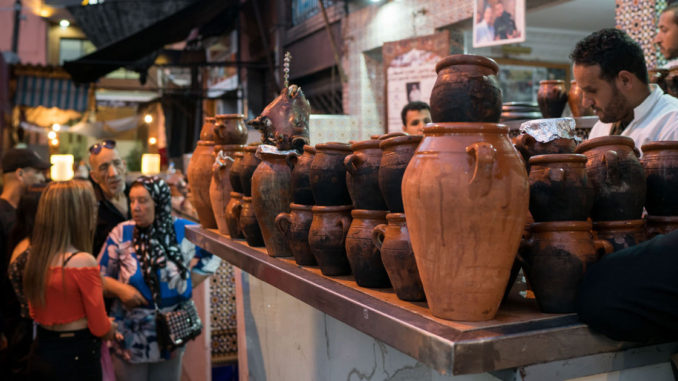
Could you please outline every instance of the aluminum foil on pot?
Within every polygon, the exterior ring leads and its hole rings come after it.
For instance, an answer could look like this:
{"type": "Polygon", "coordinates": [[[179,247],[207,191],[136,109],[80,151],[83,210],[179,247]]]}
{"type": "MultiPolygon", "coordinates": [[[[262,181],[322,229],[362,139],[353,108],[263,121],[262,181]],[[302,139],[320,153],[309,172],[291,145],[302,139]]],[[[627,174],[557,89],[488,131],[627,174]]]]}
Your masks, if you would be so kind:
{"type": "Polygon", "coordinates": [[[546,143],[560,138],[571,139],[576,139],[575,131],[576,123],[573,118],[549,118],[547,119],[536,119],[527,121],[521,124],[520,131],[523,133],[529,134],[539,142],[546,143]]]}

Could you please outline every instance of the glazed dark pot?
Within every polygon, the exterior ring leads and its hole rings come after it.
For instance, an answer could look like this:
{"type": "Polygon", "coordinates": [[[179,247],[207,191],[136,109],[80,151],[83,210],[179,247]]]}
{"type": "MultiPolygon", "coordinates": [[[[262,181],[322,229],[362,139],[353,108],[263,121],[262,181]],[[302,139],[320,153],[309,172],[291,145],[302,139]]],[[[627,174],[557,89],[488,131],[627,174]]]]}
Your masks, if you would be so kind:
{"type": "Polygon", "coordinates": [[[275,219],[278,214],[289,212],[289,206],[292,200],[291,183],[291,170],[289,156],[275,153],[260,152],[262,161],[254,172],[252,179],[252,201],[257,221],[262,233],[268,254],[274,257],[285,257],[293,255],[289,249],[284,236],[275,225],[275,219]]]}
{"type": "Polygon", "coordinates": [[[215,139],[215,144],[245,144],[247,141],[248,131],[244,121],[244,115],[240,114],[221,114],[215,116],[215,123],[214,127],[215,139]]]}
{"type": "Polygon", "coordinates": [[[311,266],[317,265],[317,262],[311,251],[308,240],[311,223],[313,219],[312,209],[312,205],[303,205],[292,203],[290,206],[290,213],[280,213],[276,218],[275,222],[278,229],[286,238],[290,249],[298,265],[311,266]]]}
{"type": "Polygon", "coordinates": [[[648,213],[653,216],[678,216],[678,141],[660,141],[642,145],[643,156],[641,160],[647,179],[647,192],[645,206],[648,213]]]}
{"type": "Polygon", "coordinates": [[[230,192],[230,200],[226,207],[226,215],[225,217],[228,233],[232,239],[244,238],[243,237],[241,230],[239,226],[239,221],[241,213],[242,207],[242,200],[243,194],[236,192],[230,192]]]}
{"type": "Polygon", "coordinates": [[[613,247],[615,252],[616,251],[633,246],[646,240],[645,220],[640,219],[638,220],[614,221],[609,221],[593,222],[593,229],[599,239],[607,240],[613,247]]]}
{"type": "Polygon", "coordinates": [[[526,249],[521,251],[524,260],[523,267],[542,312],[549,313],[568,313],[575,312],[575,298],[578,285],[588,267],[599,259],[602,255],[612,252],[612,245],[604,240],[594,240],[591,230],[592,226],[590,222],[580,221],[564,221],[562,222],[546,222],[536,223],[531,226],[531,238],[525,243],[526,249]]]}
{"type": "Polygon", "coordinates": [[[346,184],[346,171],[343,161],[351,152],[350,145],[342,143],[324,143],[316,145],[316,153],[312,161],[310,169],[310,183],[314,200],[316,205],[327,206],[338,206],[351,204],[351,201],[346,184]]]}
{"type": "Polygon", "coordinates": [[[310,182],[310,171],[312,162],[316,153],[316,149],[308,144],[303,147],[303,154],[298,159],[292,172],[292,187],[294,203],[302,205],[314,205],[315,203],[310,182]]]}
{"type": "Polygon", "coordinates": [[[678,216],[654,216],[648,215],[646,218],[646,238],[650,239],[660,234],[667,234],[673,231],[678,229],[678,216]]]}
{"type": "Polygon", "coordinates": [[[565,87],[565,82],[562,80],[542,80],[540,83],[537,96],[537,99],[541,113],[544,118],[557,118],[561,117],[566,104],[568,100],[568,93],[565,87]]]}
{"type": "Polygon", "coordinates": [[[559,138],[546,143],[539,142],[532,136],[528,134],[521,134],[512,139],[513,144],[520,153],[526,165],[528,172],[530,171],[529,160],[532,156],[550,154],[567,154],[574,153],[576,148],[576,141],[573,139],[559,138]]]}
{"type": "Polygon", "coordinates": [[[387,226],[383,224],[378,225],[373,229],[372,236],[372,240],[374,244],[380,251],[382,261],[391,283],[399,299],[407,301],[420,301],[425,300],[425,296],[416,263],[414,255],[412,251],[404,213],[390,213],[385,216],[388,222],[387,226]]]}
{"type": "Polygon", "coordinates": [[[571,80],[570,87],[568,94],[568,102],[571,112],[574,117],[589,116],[594,115],[593,110],[589,107],[584,107],[583,102],[583,94],[581,88],[577,84],[575,80],[571,80]]]}
{"type": "Polygon", "coordinates": [[[644,170],[638,159],[639,154],[635,148],[634,140],[625,136],[605,136],[591,139],[582,143],[576,148],[576,152],[587,156],[587,174],[589,179],[594,186],[596,194],[591,215],[593,221],[633,220],[641,218],[646,195],[646,180],[644,170]]]}
{"type": "Polygon", "coordinates": [[[379,169],[382,153],[379,140],[369,140],[351,144],[353,153],[347,156],[344,161],[346,172],[346,183],[354,208],[368,210],[386,210],[386,205],[379,187],[379,169]]]}
{"type": "Polygon", "coordinates": [[[358,285],[362,287],[375,288],[382,288],[392,286],[390,282],[382,261],[380,251],[372,240],[372,231],[376,226],[385,224],[387,211],[377,210],[369,210],[353,209],[351,213],[352,220],[346,238],[346,251],[348,260],[353,274],[358,285]]]}
{"type": "Polygon", "coordinates": [[[502,108],[502,93],[497,78],[498,66],[494,60],[482,56],[458,54],[445,57],[436,64],[437,78],[431,93],[430,102],[431,115],[433,123],[444,122],[499,122],[502,108]]]}
{"type": "Polygon", "coordinates": [[[424,137],[420,135],[394,137],[384,140],[379,144],[382,152],[378,176],[379,188],[388,209],[393,213],[403,213],[403,207],[401,187],[402,180],[405,170],[417,147],[424,137]]]}
{"type": "Polygon", "coordinates": [[[240,179],[240,175],[244,168],[243,165],[243,160],[244,156],[243,152],[235,152],[232,156],[234,161],[229,174],[229,179],[231,184],[231,188],[235,191],[239,193],[243,193],[243,187],[240,179]]]}
{"type": "Polygon", "coordinates": [[[264,242],[262,234],[258,224],[252,203],[252,197],[244,196],[242,199],[242,207],[239,220],[239,227],[247,242],[251,246],[256,247],[260,247],[264,246],[264,242]]]}
{"type": "Polygon", "coordinates": [[[577,154],[551,154],[532,156],[529,161],[530,165],[529,179],[530,185],[530,211],[535,221],[539,222],[550,221],[585,221],[589,216],[594,203],[595,191],[587,176],[586,167],[587,158],[583,155],[577,154]]]}
{"type": "Polygon", "coordinates": [[[310,248],[320,267],[322,274],[330,276],[339,275],[346,275],[351,273],[351,269],[347,258],[345,246],[345,238],[351,223],[351,218],[350,213],[352,209],[352,205],[345,205],[341,206],[312,206],[313,219],[309,231],[308,239],[310,248]]]}
{"type": "Polygon", "coordinates": [[[256,155],[257,146],[246,146],[244,148],[242,160],[239,174],[240,182],[243,192],[244,196],[251,196],[251,190],[252,176],[257,167],[261,161],[256,155]]]}

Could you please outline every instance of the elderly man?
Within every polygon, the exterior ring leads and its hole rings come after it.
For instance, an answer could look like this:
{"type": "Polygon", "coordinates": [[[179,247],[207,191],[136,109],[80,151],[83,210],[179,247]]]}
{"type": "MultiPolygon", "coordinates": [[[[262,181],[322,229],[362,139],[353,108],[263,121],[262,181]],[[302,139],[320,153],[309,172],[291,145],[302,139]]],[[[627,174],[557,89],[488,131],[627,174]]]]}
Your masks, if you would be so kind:
{"type": "Polygon", "coordinates": [[[91,146],[89,150],[90,154],[89,159],[91,170],[90,175],[99,204],[97,222],[94,240],[93,253],[97,256],[111,230],[118,224],[131,219],[127,190],[125,181],[126,167],[125,161],[121,159],[114,140],[105,140],[91,146]]]}
{"type": "Polygon", "coordinates": [[[431,122],[430,106],[427,103],[419,101],[414,101],[405,105],[401,111],[401,117],[403,124],[403,131],[409,134],[422,134],[424,125],[431,122]]]}

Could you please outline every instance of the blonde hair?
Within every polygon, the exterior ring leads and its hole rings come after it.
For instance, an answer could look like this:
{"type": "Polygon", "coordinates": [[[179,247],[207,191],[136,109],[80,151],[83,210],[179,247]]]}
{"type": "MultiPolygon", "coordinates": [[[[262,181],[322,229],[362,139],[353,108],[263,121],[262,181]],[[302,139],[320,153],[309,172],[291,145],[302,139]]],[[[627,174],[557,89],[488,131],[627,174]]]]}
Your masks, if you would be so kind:
{"type": "Polygon", "coordinates": [[[48,185],[39,202],[35,219],[35,223],[31,239],[31,251],[27,261],[24,276],[24,289],[26,298],[34,305],[43,306],[45,301],[44,297],[49,267],[59,255],[63,254],[71,245],[79,251],[90,252],[92,248],[96,212],[95,207],[96,201],[91,184],[86,181],[72,180],[63,182],[53,182],[48,185]]]}

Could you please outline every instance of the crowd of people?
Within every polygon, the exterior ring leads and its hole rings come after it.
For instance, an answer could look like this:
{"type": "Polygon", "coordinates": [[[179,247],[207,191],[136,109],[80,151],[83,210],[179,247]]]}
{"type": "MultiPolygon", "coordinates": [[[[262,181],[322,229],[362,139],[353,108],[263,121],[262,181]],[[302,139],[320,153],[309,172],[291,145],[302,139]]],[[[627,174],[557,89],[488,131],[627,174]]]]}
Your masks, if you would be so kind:
{"type": "Polygon", "coordinates": [[[221,260],[185,239],[185,227],[193,223],[172,215],[170,188],[162,178],[141,176],[129,185],[125,182],[126,164],[120,157],[115,141],[107,140],[90,146],[91,179],[45,183],[43,172],[51,166],[29,149],[9,149],[2,158],[3,190],[0,199],[0,247],[3,255],[2,302],[0,321],[0,379],[137,380],[180,380],[184,346],[170,347],[159,344],[155,314],[176,310],[180,304],[190,302],[193,288],[217,270],[221,260]]]}

